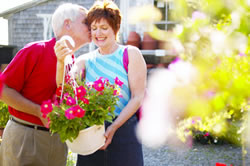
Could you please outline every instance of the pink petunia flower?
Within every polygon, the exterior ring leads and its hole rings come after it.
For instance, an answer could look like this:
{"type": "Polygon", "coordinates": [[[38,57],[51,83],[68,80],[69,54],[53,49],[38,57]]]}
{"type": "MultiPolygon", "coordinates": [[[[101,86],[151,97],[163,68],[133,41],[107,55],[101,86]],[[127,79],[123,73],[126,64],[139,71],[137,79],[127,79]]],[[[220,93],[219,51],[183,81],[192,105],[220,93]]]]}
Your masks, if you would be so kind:
{"type": "Polygon", "coordinates": [[[81,97],[86,95],[86,90],[83,86],[79,86],[81,87],[76,88],[76,94],[78,98],[82,98],[81,97]]]}
{"type": "Polygon", "coordinates": [[[124,83],[120,80],[119,79],[117,76],[115,79],[115,84],[119,85],[121,88],[124,83]]]}
{"type": "Polygon", "coordinates": [[[76,100],[70,96],[67,98],[66,104],[70,106],[73,105],[77,104],[76,103],[76,100]]]}
{"type": "Polygon", "coordinates": [[[62,87],[60,85],[56,90],[56,96],[60,97],[62,92],[62,87]]]}
{"type": "Polygon", "coordinates": [[[75,117],[74,113],[74,109],[73,108],[75,107],[72,107],[70,108],[65,111],[65,117],[70,120],[70,119],[74,119],[75,117]]]}
{"type": "Polygon", "coordinates": [[[113,95],[115,96],[119,94],[117,90],[114,90],[113,95]]]}
{"type": "Polygon", "coordinates": [[[51,100],[47,100],[49,101],[44,101],[41,106],[42,117],[45,118],[46,118],[49,113],[53,110],[53,106],[52,105],[51,100]]]}
{"type": "Polygon", "coordinates": [[[59,99],[55,100],[53,100],[53,104],[56,106],[59,106],[59,99]]]}
{"type": "Polygon", "coordinates": [[[63,97],[63,101],[65,99],[66,101],[69,96],[69,93],[64,93],[63,97]]]}
{"type": "Polygon", "coordinates": [[[86,98],[82,97],[79,99],[85,103],[85,104],[89,104],[89,100],[86,98]]]}
{"type": "Polygon", "coordinates": [[[100,79],[99,79],[95,81],[93,85],[94,88],[98,91],[103,91],[104,89],[104,82],[100,79]]]}
{"type": "Polygon", "coordinates": [[[210,134],[208,132],[203,135],[206,137],[210,135],[210,134]]]}
{"type": "Polygon", "coordinates": [[[83,109],[78,105],[76,106],[74,106],[73,109],[73,113],[75,117],[82,118],[85,114],[85,110],[83,109]]]}
{"type": "Polygon", "coordinates": [[[104,84],[108,86],[109,84],[109,80],[110,79],[106,78],[105,77],[104,84]]]}
{"type": "Polygon", "coordinates": [[[214,166],[228,166],[226,164],[222,163],[216,163],[216,165],[214,166]]]}

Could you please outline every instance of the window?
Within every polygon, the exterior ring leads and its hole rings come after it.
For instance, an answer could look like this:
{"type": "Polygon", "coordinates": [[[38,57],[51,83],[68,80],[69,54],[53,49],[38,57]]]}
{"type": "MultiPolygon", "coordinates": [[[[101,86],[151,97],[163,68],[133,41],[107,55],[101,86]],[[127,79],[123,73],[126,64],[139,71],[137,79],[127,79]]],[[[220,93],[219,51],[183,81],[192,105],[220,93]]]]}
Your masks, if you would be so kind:
{"type": "Polygon", "coordinates": [[[164,30],[172,30],[176,23],[177,22],[171,21],[171,11],[173,8],[173,3],[168,1],[166,1],[154,0],[154,6],[156,7],[161,11],[162,15],[162,20],[158,22],[155,23],[158,28],[164,30]]]}
{"type": "Polygon", "coordinates": [[[37,14],[37,17],[43,18],[43,28],[44,26],[43,35],[43,39],[46,40],[50,39],[50,38],[54,37],[54,36],[51,24],[51,20],[52,14],[37,14]]]}

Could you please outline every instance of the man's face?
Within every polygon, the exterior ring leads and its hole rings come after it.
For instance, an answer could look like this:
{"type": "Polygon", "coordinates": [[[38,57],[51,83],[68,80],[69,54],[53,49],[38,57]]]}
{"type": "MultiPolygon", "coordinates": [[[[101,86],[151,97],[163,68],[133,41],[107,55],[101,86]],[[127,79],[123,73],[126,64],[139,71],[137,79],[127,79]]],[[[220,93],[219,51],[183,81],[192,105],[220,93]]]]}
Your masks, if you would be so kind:
{"type": "Polygon", "coordinates": [[[77,48],[78,47],[79,47],[90,42],[91,40],[90,33],[88,27],[85,23],[86,15],[84,12],[81,12],[81,13],[73,23],[72,21],[72,30],[71,28],[72,35],[71,35],[75,42],[77,48]]]}

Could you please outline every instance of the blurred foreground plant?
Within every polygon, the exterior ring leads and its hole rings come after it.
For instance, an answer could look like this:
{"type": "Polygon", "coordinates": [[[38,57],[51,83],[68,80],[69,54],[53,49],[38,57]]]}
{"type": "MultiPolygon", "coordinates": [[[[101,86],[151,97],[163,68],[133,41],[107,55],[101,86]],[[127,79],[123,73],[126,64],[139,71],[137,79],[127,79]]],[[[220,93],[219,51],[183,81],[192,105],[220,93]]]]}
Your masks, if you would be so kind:
{"type": "MultiPolygon", "coordinates": [[[[162,30],[153,29],[151,35],[162,40],[171,41],[173,48],[180,58],[191,65],[197,71],[194,78],[187,79],[191,76],[189,72],[176,62],[170,65],[166,72],[161,72],[152,77],[154,84],[160,81],[162,86],[156,85],[149,85],[148,99],[145,100],[145,114],[144,118],[146,119],[147,109],[151,108],[155,110],[154,114],[165,111],[164,116],[157,116],[159,125],[160,118],[166,122],[162,124],[168,124],[164,132],[174,131],[182,141],[186,141],[188,137],[192,136],[198,139],[202,136],[208,137],[213,137],[210,141],[215,142],[219,140],[225,140],[240,145],[242,142],[242,134],[246,128],[246,116],[249,111],[250,97],[250,64],[250,6],[249,1],[239,0],[221,0],[217,1],[211,0],[202,0],[198,1],[192,0],[177,0],[173,1],[175,7],[172,16],[179,23],[172,32],[168,32],[161,36],[159,34],[162,30]],[[155,96],[150,93],[152,88],[160,89],[155,96]],[[158,102],[165,102],[163,108],[155,107],[161,104],[158,102]],[[153,107],[148,106],[151,101],[155,102],[153,107]],[[193,121],[199,116],[200,121],[193,121]],[[156,101],[150,95],[158,98],[156,101]],[[159,98],[165,96],[165,100],[159,98]],[[163,85],[169,88],[162,88],[163,85]],[[165,115],[169,117],[164,119],[165,115]]],[[[169,134],[165,134],[165,140],[161,139],[161,143],[166,143],[170,137],[169,134]]],[[[142,130],[140,130],[141,139],[145,139],[142,130]]],[[[143,127],[144,120],[142,119],[139,129],[143,127]]],[[[150,123],[152,129],[154,124],[150,123]]],[[[154,133],[155,138],[158,134],[154,133]]]]}

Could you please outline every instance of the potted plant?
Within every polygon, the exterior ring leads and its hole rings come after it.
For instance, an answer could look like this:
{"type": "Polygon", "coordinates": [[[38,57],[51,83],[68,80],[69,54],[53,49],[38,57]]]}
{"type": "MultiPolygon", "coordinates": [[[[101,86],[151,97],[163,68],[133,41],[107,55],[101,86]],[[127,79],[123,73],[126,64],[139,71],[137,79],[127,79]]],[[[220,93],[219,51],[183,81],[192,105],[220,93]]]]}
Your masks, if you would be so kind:
{"type": "Polygon", "coordinates": [[[10,113],[9,115],[7,103],[6,105],[4,102],[0,101],[0,137],[2,137],[3,132],[6,125],[9,119],[10,113]]]}
{"type": "Polygon", "coordinates": [[[133,31],[132,30],[129,34],[128,39],[126,45],[131,45],[136,47],[140,49],[141,38],[139,34],[137,32],[133,31]]]}
{"type": "Polygon", "coordinates": [[[144,32],[143,36],[142,45],[142,50],[154,50],[158,48],[158,44],[157,40],[151,37],[149,32],[144,32]]]}
{"type": "Polygon", "coordinates": [[[116,104],[119,98],[119,86],[122,86],[123,83],[116,77],[113,85],[109,80],[102,78],[102,77],[93,82],[86,82],[79,79],[74,80],[68,75],[66,78],[65,84],[61,87],[58,88],[56,94],[58,99],[53,102],[51,101],[47,101],[42,104],[41,109],[43,116],[48,118],[50,131],[53,133],[57,133],[60,135],[61,141],[66,143],[72,152],[84,155],[90,154],[94,152],[104,145],[105,139],[104,134],[105,130],[104,125],[104,121],[108,121],[111,122],[114,117],[114,112],[116,104]],[[94,134],[94,137],[89,135],[94,134]]]}

